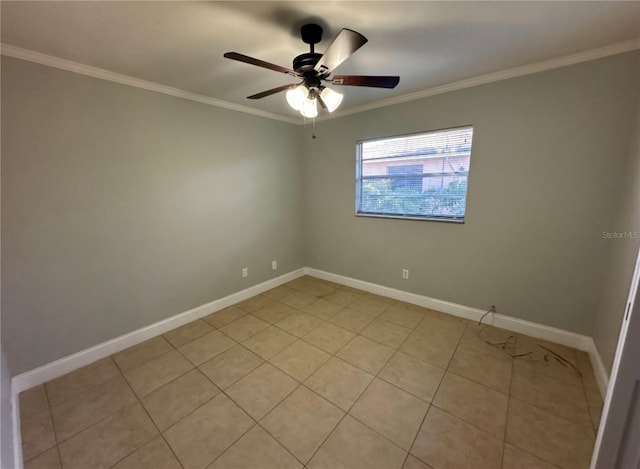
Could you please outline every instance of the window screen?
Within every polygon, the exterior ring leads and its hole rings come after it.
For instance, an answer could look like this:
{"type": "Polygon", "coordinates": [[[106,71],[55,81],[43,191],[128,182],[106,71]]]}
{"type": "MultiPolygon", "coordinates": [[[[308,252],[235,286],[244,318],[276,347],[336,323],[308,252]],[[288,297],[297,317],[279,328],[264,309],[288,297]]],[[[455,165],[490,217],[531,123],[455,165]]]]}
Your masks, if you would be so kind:
{"type": "Polygon", "coordinates": [[[362,141],[357,143],[356,188],[356,215],[459,221],[464,221],[473,132],[473,127],[463,127],[410,135],[362,141]]]}

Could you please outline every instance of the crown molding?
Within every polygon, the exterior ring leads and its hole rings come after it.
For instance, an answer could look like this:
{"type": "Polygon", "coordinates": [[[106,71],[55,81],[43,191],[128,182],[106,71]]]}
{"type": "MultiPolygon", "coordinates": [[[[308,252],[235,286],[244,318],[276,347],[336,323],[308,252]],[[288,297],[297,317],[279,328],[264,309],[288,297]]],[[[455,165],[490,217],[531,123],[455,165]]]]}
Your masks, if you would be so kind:
{"type": "MultiPolygon", "coordinates": [[[[370,103],[319,117],[315,121],[320,122],[362,112],[381,108],[445,93],[536,73],[632,51],[640,49],[640,38],[638,38],[603,47],[544,61],[474,77],[370,103]]],[[[57,68],[64,70],[168,95],[239,112],[298,125],[305,125],[304,120],[264,111],[149,81],[49,55],[0,42],[0,51],[2,55],[57,68]]]]}
{"type": "Polygon", "coordinates": [[[465,79],[460,81],[449,83],[419,91],[378,101],[368,104],[336,112],[330,115],[324,115],[316,119],[316,121],[324,121],[362,112],[420,99],[436,95],[504,80],[541,72],[623,53],[629,52],[640,49],[640,38],[603,47],[540,62],[465,79]]]}
{"type": "Polygon", "coordinates": [[[207,96],[172,87],[99,68],[26,49],[8,44],[0,43],[0,51],[2,55],[56,68],[113,82],[143,89],[226,109],[293,124],[300,124],[299,119],[283,116],[278,114],[260,110],[207,96]]]}

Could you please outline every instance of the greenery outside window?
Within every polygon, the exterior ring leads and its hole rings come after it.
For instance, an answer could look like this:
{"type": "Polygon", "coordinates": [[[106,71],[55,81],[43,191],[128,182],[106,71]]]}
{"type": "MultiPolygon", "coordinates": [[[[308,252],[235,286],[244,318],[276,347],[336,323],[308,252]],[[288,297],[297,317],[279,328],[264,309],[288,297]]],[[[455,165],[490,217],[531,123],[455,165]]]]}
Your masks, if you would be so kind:
{"type": "Polygon", "coordinates": [[[467,126],[416,134],[361,141],[357,143],[356,186],[356,215],[382,217],[464,222],[473,132],[472,126],[467,126]]]}

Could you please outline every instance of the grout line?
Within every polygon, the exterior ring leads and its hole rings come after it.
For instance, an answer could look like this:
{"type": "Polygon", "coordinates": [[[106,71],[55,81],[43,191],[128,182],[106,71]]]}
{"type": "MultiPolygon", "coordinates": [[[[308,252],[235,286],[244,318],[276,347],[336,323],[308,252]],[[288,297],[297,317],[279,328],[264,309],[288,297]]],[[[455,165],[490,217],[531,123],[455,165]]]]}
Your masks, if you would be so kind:
{"type": "MultiPolygon", "coordinates": [[[[158,434],[166,444],[180,466],[184,469],[184,466],[175,453],[173,449],[166,440],[162,432],[144,405],[142,401],[124,375],[123,371],[111,356],[110,357],[115,364],[123,378],[123,379],[133,394],[136,400],[158,432],[158,434]]],[[[147,444],[155,438],[155,435],[154,437],[123,457],[110,466],[111,468],[147,444]]],[[[179,376],[157,388],[156,390],[174,381],[185,374],[184,373],[179,376]]],[[[175,346],[165,338],[161,337],[168,343],[169,343],[174,350],[179,352],[175,346]]],[[[155,390],[147,394],[148,396],[155,391],[155,390]]],[[[154,359],[152,359],[144,363],[147,363],[154,359]]],[[[190,369],[187,373],[191,371],[190,369]]]]}
{"type": "MultiPolygon", "coordinates": [[[[414,445],[420,432],[432,407],[436,407],[440,410],[443,410],[433,404],[433,402],[436,398],[439,391],[442,383],[450,366],[452,360],[457,351],[463,336],[466,326],[464,327],[459,337],[454,350],[445,369],[445,371],[433,394],[433,398],[420,426],[418,431],[415,436],[408,454],[410,454],[419,460],[430,466],[430,464],[422,460],[417,456],[410,452],[414,445]]],[[[452,416],[458,418],[460,417],[452,416]]]]}
{"type": "MultiPolygon", "coordinates": [[[[56,452],[58,456],[58,460],[60,463],[61,468],[63,468],[63,464],[59,446],[56,429],[55,428],[55,423],[53,417],[51,404],[46,385],[43,383],[42,385],[43,389],[47,403],[47,407],[51,421],[52,425],[52,429],[54,433],[55,446],[56,452]]],[[[27,462],[26,460],[22,463],[27,462]]],[[[44,451],[41,453],[40,454],[44,453],[44,451]]],[[[47,451],[49,450],[44,450],[47,451]]]]}
{"type": "Polygon", "coordinates": [[[503,441],[503,446],[501,462],[501,467],[505,466],[504,465],[504,461],[506,449],[507,441],[507,432],[509,421],[509,416],[511,411],[512,389],[514,370],[515,358],[511,356],[511,370],[508,389],[507,400],[507,406],[505,420],[505,425],[503,441]]]}

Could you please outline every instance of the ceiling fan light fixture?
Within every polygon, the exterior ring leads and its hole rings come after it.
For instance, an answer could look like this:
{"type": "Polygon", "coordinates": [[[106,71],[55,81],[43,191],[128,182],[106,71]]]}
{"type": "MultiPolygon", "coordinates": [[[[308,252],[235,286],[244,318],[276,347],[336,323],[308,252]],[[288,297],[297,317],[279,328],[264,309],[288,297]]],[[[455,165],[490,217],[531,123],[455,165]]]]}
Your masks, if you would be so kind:
{"type": "Polygon", "coordinates": [[[318,115],[317,106],[317,100],[314,95],[304,100],[302,107],[299,112],[305,117],[308,118],[314,118],[318,115]]]}
{"type": "Polygon", "coordinates": [[[325,104],[328,112],[332,112],[336,110],[342,102],[343,98],[343,94],[340,93],[325,87],[321,90],[320,96],[325,104]]]}
{"type": "Polygon", "coordinates": [[[305,101],[309,95],[309,91],[304,85],[300,85],[296,87],[287,91],[286,95],[286,99],[291,108],[295,110],[301,110],[305,101]]]}

